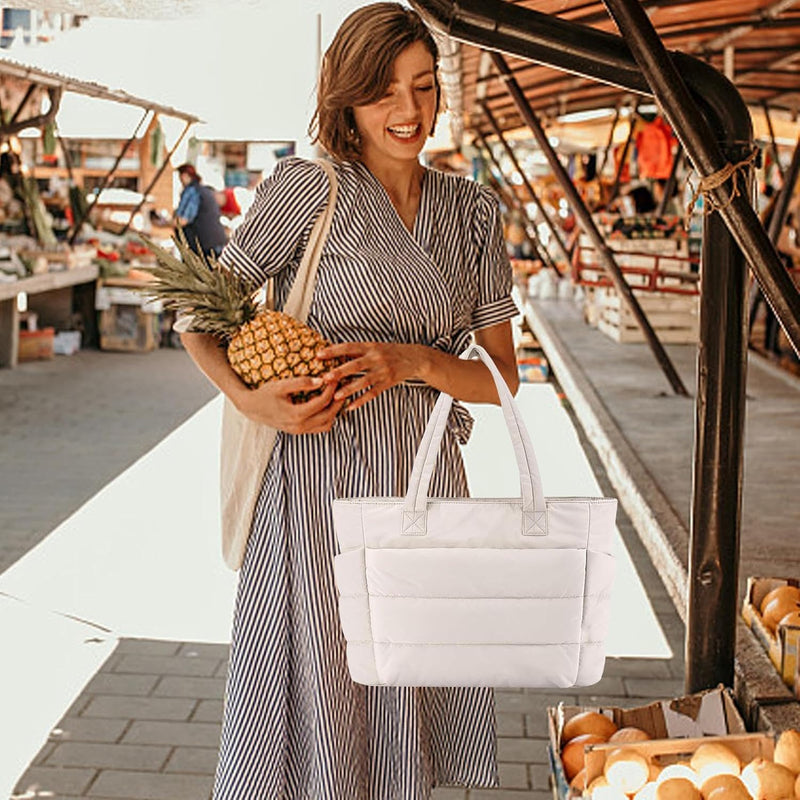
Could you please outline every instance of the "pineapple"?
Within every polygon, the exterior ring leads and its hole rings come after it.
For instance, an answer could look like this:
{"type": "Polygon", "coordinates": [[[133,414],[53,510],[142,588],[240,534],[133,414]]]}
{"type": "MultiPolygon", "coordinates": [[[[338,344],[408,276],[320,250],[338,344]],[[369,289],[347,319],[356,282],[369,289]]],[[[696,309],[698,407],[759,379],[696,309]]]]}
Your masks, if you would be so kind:
{"type": "MultiPolygon", "coordinates": [[[[316,355],[317,351],[329,343],[321,334],[283,312],[272,311],[258,305],[256,298],[258,287],[227,270],[212,256],[208,258],[197,254],[190,247],[181,231],[174,237],[181,259],[142,236],[147,247],[156,255],[157,265],[150,270],[153,279],[142,292],[151,298],[161,300],[165,308],[193,315],[192,330],[216,335],[226,346],[228,361],[235,372],[250,388],[256,388],[267,381],[294,377],[319,375],[341,363],[341,359],[319,360],[316,355]]],[[[296,402],[303,402],[318,391],[293,396],[296,402]]]]}

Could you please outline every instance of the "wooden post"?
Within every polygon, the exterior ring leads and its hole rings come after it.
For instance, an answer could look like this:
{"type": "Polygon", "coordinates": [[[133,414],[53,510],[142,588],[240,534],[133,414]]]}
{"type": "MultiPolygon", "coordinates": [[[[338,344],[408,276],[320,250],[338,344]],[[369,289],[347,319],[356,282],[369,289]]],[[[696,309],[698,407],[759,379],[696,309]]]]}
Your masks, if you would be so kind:
{"type": "Polygon", "coordinates": [[[0,367],[15,367],[17,363],[19,336],[19,313],[17,307],[17,297],[0,300],[0,367]]]}

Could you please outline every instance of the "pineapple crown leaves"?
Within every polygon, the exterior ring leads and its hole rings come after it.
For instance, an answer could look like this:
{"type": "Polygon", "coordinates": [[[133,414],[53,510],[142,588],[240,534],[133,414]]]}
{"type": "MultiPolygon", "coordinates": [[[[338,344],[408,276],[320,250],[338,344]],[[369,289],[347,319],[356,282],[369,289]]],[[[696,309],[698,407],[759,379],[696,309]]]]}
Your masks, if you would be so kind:
{"type": "Polygon", "coordinates": [[[254,297],[257,287],[250,282],[221,265],[215,257],[202,255],[191,249],[183,232],[179,229],[173,237],[180,259],[147,237],[140,235],[140,239],[156,257],[157,265],[148,269],[154,279],[140,291],[148,298],[162,301],[164,308],[193,316],[192,330],[229,338],[243,325],[253,319],[259,311],[254,297]]]}

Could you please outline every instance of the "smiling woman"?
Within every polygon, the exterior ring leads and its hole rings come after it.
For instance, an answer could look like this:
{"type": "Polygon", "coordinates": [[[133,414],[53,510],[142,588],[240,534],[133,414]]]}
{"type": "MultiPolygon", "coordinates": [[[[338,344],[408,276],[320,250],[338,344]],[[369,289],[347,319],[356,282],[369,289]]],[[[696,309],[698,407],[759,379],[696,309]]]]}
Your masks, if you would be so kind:
{"type": "MultiPolygon", "coordinates": [[[[261,481],[239,579],[215,800],[306,800],[428,800],[435,785],[497,786],[495,723],[491,689],[363,686],[351,680],[337,608],[333,558],[337,551],[331,508],[334,498],[405,495],[414,458],[440,391],[466,402],[498,403],[497,391],[486,367],[459,357],[473,340],[489,352],[513,392],[519,387],[509,319],[517,315],[497,199],[485,186],[424,167],[418,159],[438,113],[437,51],[433,39],[416,13],[396,3],[379,3],[357,10],[342,24],[323,60],[314,125],[317,140],[331,157],[338,187],[330,231],[321,254],[307,323],[332,343],[315,354],[331,366],[314,384],[311,378],[287,378],[248,390],[232,371],[215,338],[189,332],[181,337],[192,357],[246,418],[278,430],[274,449],[261,481]],[[291,403],[293,392],[318,390],[306,403],[291,403]]],[[[277,309],[286,302],[312,229],[331,198],[331,183],[318,164],[293,157],[280,162],[271,176],[259,186],[252,207],[220,257],[221,264],[259,286],[273,277],[277,309]]],[[[469,490],[459,445],[468,440],[472,418],[458,402],[449,417],[430,492],[438,497],[465,497],[469,490]]]]}
{"type": "MultiPolygon", "coordinates": [[[[310,129],[311,136],[336,158],[348,162],[362,157],[362,129],[357,120],[358,108],[371,109],[377,106],[388,106],[400,89],[410,89],[418,95],[430,94],[431,115],[425,132],[432,135],[441,95],[437,74],[438,52],[432,35],[414,12],[389,3],[371,5],[354,12],[343,23],[325,55],[319,80],[318,104],[310,129]],[[403,52],[407,49],[413,51],[413,56],[403,52]],[[402,52],[402,64],[397,63],[402,52]]],[[[391,122],[400,125],[407,121],[400,118],[391,122]]]]}

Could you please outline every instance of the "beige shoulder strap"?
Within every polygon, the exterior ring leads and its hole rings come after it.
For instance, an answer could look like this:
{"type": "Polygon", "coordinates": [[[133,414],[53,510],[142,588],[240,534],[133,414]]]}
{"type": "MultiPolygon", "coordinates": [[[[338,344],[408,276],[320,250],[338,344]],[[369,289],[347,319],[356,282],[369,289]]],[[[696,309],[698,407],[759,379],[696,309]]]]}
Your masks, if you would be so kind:
{"type": "Polygon", "coordinates": [[[330,191],[326,207],[315,223],[313,228],[300,265],[288,298],[284,307],[285,313],[305,323],[311,305],[320,257],[332,222],[335,207],[338,183],[335,171],[328,160],[319,159],[315,162],[325,171],[329,179],[330,191]]]}
{"type": "MultiPolygon", "coordinates": [[[[239,413],[229,399],[225,397],[222,425],[220,468],[220,488],[222,547],[225,563],[236,571],[242,564],[255,507],[264,473],[276,440],[276,429],[256,423],[239,413]]],[[[315,223],[286,305],[286,312],[305,322],[311,304],[318,264],[334,213],[338,183],[332,166],[326,161],[318,161],[330,179],[330,193],[326,208],[315,223]]]]}

